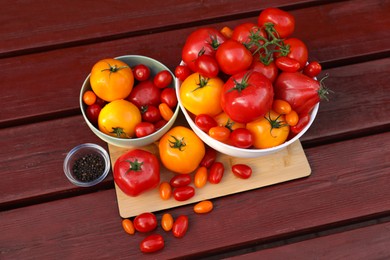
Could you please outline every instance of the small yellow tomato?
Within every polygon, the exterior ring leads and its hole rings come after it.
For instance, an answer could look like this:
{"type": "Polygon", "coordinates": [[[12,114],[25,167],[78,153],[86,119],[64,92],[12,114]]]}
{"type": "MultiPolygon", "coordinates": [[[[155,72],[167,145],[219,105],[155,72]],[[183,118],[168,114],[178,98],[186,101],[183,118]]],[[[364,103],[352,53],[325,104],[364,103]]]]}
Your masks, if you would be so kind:
{"type": "Polygon", "coordinates": [[[135,233],[135,229],[133,223],[130,219],[123,219],[122,222],[122,226],[126,233],[131,234],[129,235],[133,235],[135,233]]]}
{"type": "Polygon", "coordinates": [[[213,203],[211,201],[207,200],[197,203],[193,208],[195,213],[202,214],[207,213],[211,211],[212,211],[213,207],[213,203]]]}
{"type": "Polygon", "coordinates": [[[166,213],[164,214],[163,215],[161,221],[161,227],[166,231],[170,231],[172,228],[174,221],[174,220],[171,214],[167,213],[166,213]]]}
{"type": "Polygon", "coordinates": [[[194,177],[194,184],[196,188],[201,188],[205,186],[207,182],[208,178],[208,172],[206,167],[202,166],[196,170],[194,177]]]}
{"type": "Polygon", "coordinates": [[[172,193],[172,189],[171,185],[167,182],[161,182],[159,186],[159,194],[161,199],[166,200],[170,199],[172,193]]]}

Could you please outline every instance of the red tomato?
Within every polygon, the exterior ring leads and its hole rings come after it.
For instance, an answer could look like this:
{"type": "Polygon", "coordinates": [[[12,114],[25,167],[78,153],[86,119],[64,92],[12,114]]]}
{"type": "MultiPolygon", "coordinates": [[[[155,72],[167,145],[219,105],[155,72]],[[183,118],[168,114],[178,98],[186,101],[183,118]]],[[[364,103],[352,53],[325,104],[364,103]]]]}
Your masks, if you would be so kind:
{"type": "Polygon", "coordinates": [[[210,169],[208,177],[208,181],[213,184],[216,184],[220,183],[223,177],[224,173],[224,165],[220,162],[214,162],[210,169]]]}
{"type": "Polygon", "coordinates": [[[251,133],[248,129],[244,128],[237,128],[230,133],[229,140],[231,141],[228,143],[236,147],[243,148],[248,148],[252,146],[253,144],[253,137],[251,133]]]}
{"type": "Polygon", "coordinates": [[[281,99],[287,101],[291,106],[292,110],[294,110],[299,114],[308,114],[319,101],[324,98],[326,99],[330,91],[324,86],[322,80],[320,82],[299,72],[290,73],[288,72],[284,72],[279,75],[274,85],[275,99],[281,99]]]}
{"type": "Polygon", "coordinates": [[[133,223],[135,229],[140,232],[149,232],[153,230],[157,227],[157,219],[155,215],[153,213],[149,212],[145,212],[138,215],[134,218],[133,223]]]}
{"type": "Polygon", "coordinates": [[[150,72],[151,74],[149,67],[143,64],[139,64],[133,67],[133,73],[135,78],[139,81],[144,81],[150,78],[150,72]]]}
{"type": "Polygon", "coordinates": [[[194,121],[197,126],[203,131],[207,133],[208,133],[209,129],[218,125],[214,118],[207,114],[200,114],[196,116],[194,121]]]}
{"type": "Polygon", "coordinates": [[[159,109],[156,106],[148,105],[145,106],[142,106],[141,109],[142,120],[148,122],[154,123],[162,119],[159,109]]]}
{"type": "Polygon", "coordinates": [[[311,77],[316,77],[322,70],[322,68],[320,64],[316,61],[312,61],[304,67],[303,73],[308,76],[311,77]]]}
{"type": "Polygon", "coordinates": [[[192,74],[192,73],[188,66],[184,65],[180,65],[175,68],[175,75],[180,81],[184,81],[188,76],[192,74]]]}
{"type": "Polygon", "coordinates": [[[95,103],[86,108],[86,115],[88,119],[93,125],[97,125],[98,123],[98,119],[100,112],[102,108],[102,107],[95,103]]]}
{"type": "Polygon", "coordinates": [[[155,128],[154,124],[153,124],[149,122],[139,122],[135,127],[135,136],[139,138],[144,137],[151,134],[155,132],[155,128]]]}
{"type": "Polygon", "coordinates": [[[175,188],[187,186],[191,183],[191,176],[188,174],[178,174],[174,176],[170,179],[170,186],[175,188]]]}
{"type": "Polygon", "coordinates": [[[155,76],[153,80],[153,84],[154,83],[156,87],[161,88],[159,89],[165,88],[169,86],[173,80],[173,77],[171,73],[167,70],[163,70],[159,72],[158,72],[155,76]]]}
{"type": "Polygon", "coordinates": [[[185,201],[191,198],[195,195],[195,189],[191,186],[184,186],[176,188],[173,191],[173,197],[178,201],[185,201]]]}
{"type": "Polygon", "coordinates": [[[161,90],[155,86],[153,82],[149,80],[147,80],[139,83],[134,87],[130,94],[127,98],[127,100],[131,102],[135,105],[140,109],[142,106],[149,105],[157,106],[160,104],[160,100],[161,90]]]}
{"type": "Polygon", "coordinates": [[[297,134],[300,132],[306,127],[310,120],[310,115],[308,114],[304,114],[306,115],[300,115],[299,118],[298,122],[295,126],[291,126],[290,129],[291,133],[296,135],[297,134]]]}
{"type": "Polygon", "coordinates": [[[219,72],[219,67],[217,62],[213,56],[207,54],[203,54],[198,57],[195,62],[195,66],[196,72],[197,72],[204,77],[211,78],[217,77],[217,76],[219,72]]]}
{"type": "Polygon", "coordinates": [[[178,102],[177,97],[175,91],[175,89],[171,88],[164,88],[161,93],[160,100],[161,103],[166,103],[171,109],[175,108],[178,102]]]}
{"type": "Polygon", "coordinates": [[[252,175],[252,171],[251,167],[245,164],[236,164],[232,166],[232,170],[233,174],[239,178],[244,179],[248,179],[252,175]]]}
{"type": "Polygon", "coordinates": [[[162,236],[158,234],[153,234],[148,236],[142,240],[139,247],[142,252],[145,253],[150,253],[158,251],[164,248],[164,240],[162,236]]]}
{"type": "Polygon", "coordinates": [[[284,56],[280,57],[278,57],[275,62],[276,66],[282,71],[289,72],[295,72],[299,70],[300,68],[300,64],[298,61],[288,57],[284,56]]]}
{"type": "Polygon", "coordinates": [[[102,109],[106,104],[107,102],[102,99],[98,97],[96,97],[96,100],[94,104],[95,104],[99,105],[102,109]]]}
{"type": "Polygon", "coordinates": [[[163,127],[167,122],[166,120],[162,119],[154,123],[156,130],[157,131],[163,127]]]}
{"type": "Polygon", "coordinates": [[[295,26],[295,18],[289,13],[277,8],[265,8],[260,14],[258,18],[258,25],[261,27],[267,24],[267,23],[271,23],[274,24],[274,28],[277,32],[280,38],[284,38],[288,37],[294,32],[295,26]]]}
{"type": "Polygon", "coordinates": [[[264,41],[260,38],[267,38],[266,34],[265,34],[264,30],[262,30],[253,23],[248,22],[246,23],[242,23],[235,27],[232,34],[231,39],[235,40],[245,45],[250,51],[254,52],[259,44],[264,44],[264,41]]]}
{"type": "MultiPolygon", "coordinates": [[[[308,60],[308,50],[304,42],[296,38],[290,38],[285,40],[284,39],[284,44],[289,47],[289,52],[287,55],[287,57],[292,59],[298,61],[300,66],[298,70],[302,70],[305,66],[308,60]]],[[[276,57],[280,56],[278,52],[276,52],[276,57]]]]}
{"type": "Polygon", "coordinates": [[[216,59],[220,68],[224,73],[229,75],[233,75],[241,71],[246,70],[251,66],[253,58],[251,53],[243,44],[238,42],[234,40],[229,39],[223,43],[219,46],[216,52],[216,59]]]}
{"type": "Polygon", "coordinates": [[[275,63],[276,62],[272,62],[267,65],[257,59],[253,59],[253,61],[250,68],[251,69],[260,73],[270,80],[272,84],[274,82],[277,77],[278,73],[278,69],[275,63]]]}
{"type": "Polygon", "coordinates": [[[264,116],[266,112],[270,110],[272,105],[274,93],[272,83],[264,76],[258,72],[252,71],[243,71],[229,78],[229,80],[224,84],[223,91],[221,98],[221,105],[226,114],[234,121],[241,123],[246,123],[252,121],[257,118],[264,116]]]}
{"type": "Polygon", "coordinates": [[[217,156],[217,151],[212,148],[207,146],[206,149],[205,154],[201,162],[200,161],[200,166],[207,167],[205,168],[210,168],[215,161],[217,156]]]}
{"type": "Polygon", "coordinates": [[[201,53],[206,54],[214,55],[215,52],[221,43],[222,44],[225,40],[225,36],[220,32],[214,28],[208,27],[204,27],[195,30],[187,37],[186,41],[182,50],[182,59],[189,68],[194,72],[196,71],[195,62],[198,57],[201,53]]]}
{"type": "Polygon", "coordinates": [[[188,229],[189,223],[188,217],[184,215],[180,215],[174,222],[172,227],[172,231],[173,235],[177,238],[179,238],[183,237],[186,233],[188,229]]]}
{"type": "Polygon", "coordinates": [[[148,190],[155,188],[159,184],[160,180],[160,166],[159,161],[155,155],[147,151],[139,149],[134,149],[124,154],[117,159],[114,166],[114,171],[113,173],[114,181],[123,192],[130,196],[136,196],[148,190]]]}

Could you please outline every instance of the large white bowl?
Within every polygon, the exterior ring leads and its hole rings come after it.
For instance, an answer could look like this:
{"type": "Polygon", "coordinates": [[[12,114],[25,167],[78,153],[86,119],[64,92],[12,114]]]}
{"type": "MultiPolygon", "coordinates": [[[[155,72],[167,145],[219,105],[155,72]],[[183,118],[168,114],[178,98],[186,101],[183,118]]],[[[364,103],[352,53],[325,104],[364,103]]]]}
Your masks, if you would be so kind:
{"type": "MultiPolygon", "coordinates": [[[[87,124],[92,131],[100,138],[110,144],[120,147],[129,148],[140,147],[148,145],[160,139],[173,125],[176,119],[179,112],[179,106],[177,106],[171,119],[161,128],[157,131],[147,136],[140,138],[135,138],[127,139],[114,137],[106,134],[102,132],[89,121],[86,115],[86,105],[82,102],[82,97],[85,91],[91,90],[90,81],[90,73],[85,80],[83,84],[80,92],[79,101],[82,114],[87,124]]],[[[154,59],[145,56],[135,55],[127,55],[114,58],[120,60],[128,64],[131,68],[138,64],[143,64],[149,67],[151,71],[151,78],[155,75],[160,71],[167,70],[171,73],[173,78],[175,78],[173,73],[165,65],[158,61],[154,59]]],[[[173,80],[169,87],[176,88],[177,81],[173,80]]]]}
{"type": "Polygon", "coordinates": [[[245,158],[254,158],[263,156],[271,154],[279,151],[285,148],[296,141],[309,129],[315,118],[317,114],[319,106],[319,103],[316,104],[312,111],[310,116],[310,120],[308,124],[301,132],[291,139],[284,143],[278,146],[270,148],[262,149],[245,149],[232,146],[221,142],[216,140],[211,137],[206,133],[199,128],[195,123],[188,112],[183,105],[180,98],[180,92],[179,92],[181,84],[180,80],[176,79],[176,93],[178,100],[179,105],[187,121],[194,132],[209,146],[221,153],[229,155],[234,157],[245,158]]]}

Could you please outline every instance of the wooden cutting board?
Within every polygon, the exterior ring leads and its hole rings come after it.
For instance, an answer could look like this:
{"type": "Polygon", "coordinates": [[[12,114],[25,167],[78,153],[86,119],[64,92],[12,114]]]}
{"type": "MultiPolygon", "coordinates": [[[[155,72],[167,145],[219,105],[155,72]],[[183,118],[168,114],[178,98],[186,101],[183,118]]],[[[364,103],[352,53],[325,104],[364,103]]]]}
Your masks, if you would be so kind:
{"type": "MultiPolygon", "coordinates": [[[[300,141],[298,140],[283,150],[273,154],[262,157],[245,159],[233,157],[218,153],[217,161],[224,163],[225,171],[222,181],[218,184],[212,184],[208,183],[202,188],[195,188],[195,196],[188,200],[182,202],[176,201],[173,197],[168,200],[162,200],[159,196],[158,189],[154,189],[135,197],[131,197],[122,192],[119,187],[115,184],[116,193],[120,216],[123,218],[130,218],[144,212],[154,212],[200,201],[233,194],[263,187],[308,176],[311,174],[311,169],[301,145],[300,141]],[[235,177],[231,170],[232,164],[243,163],[252,167],[252,176],[248,179],[243,180],[235,177]]],[[[117,147],[109,144],[109,150],[112,166],[113,167],[117,158],[130,149],[117,147]]],[[[161,166],[161,181],[169,181],[175,174],[161,166]]],[[[141,148],[152,152],[158,156],[158,149],[157,142],[148,146],[141,148]]]]}

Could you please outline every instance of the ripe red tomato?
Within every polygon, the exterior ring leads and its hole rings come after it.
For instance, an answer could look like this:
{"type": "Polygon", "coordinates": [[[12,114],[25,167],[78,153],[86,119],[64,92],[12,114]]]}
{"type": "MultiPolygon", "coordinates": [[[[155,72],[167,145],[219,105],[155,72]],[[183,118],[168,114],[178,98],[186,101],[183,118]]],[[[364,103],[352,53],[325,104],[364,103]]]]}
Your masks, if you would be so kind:
{"type": "Polygon", "coordinates": [[[175,68],[175,75],[180,81],[184,81],[188,76],[192,74],[191,71],[188,66],[184,65],[180,65],[175,68]]]}
{"type": "Polygon", "coordinates": [[[174,176],[170,179],[170,186],[175,188],[187,186],[191,183],[191,175],[187,174],[178,174],[174,176]]]}
{"type": "Polygon", "coordinates": [[[201,162],[200,161],[200,166],[207,167],[205,168],[210,168],[215,161],[217,156],[217,151],[210,147],[206,147],[206,151],[204,156],[201,162]]]}
{"type": "Polygon", "coordinates": [[[299,115],[304,114],[308,114],[319,101],[323,98],[327,99],[327,94],[329,94],[329,90],[324,86],[322,80],[320,82],[299,72],[295,72],[291,73],[287,72],[284,72],[279,75],[274,85],[275,95],[275,99],[281,99],[288,102],[291,106],[292,110],[295,110],[299,115]]]}
{"type": "Polygon", "coordinates": [[[293,135],[295,135],[302,131],[304,127],[305,128],[306,127],[310,120],[310,115],[308,114],[303,114],[305,115],[300,115],[299,118],[298,123],[295,125],[290,127],[290,130],[293,135]]]}
{"type": "Polygon", "coordinates": [[[155,155],[147,151],[139,149],[134,149],[124,154],[117,159],[114,166],[114,171],[113,173],[114,181],[123,192],[130,196],[136,196],[148,190],[155,188],[159,184],[160,180],[160,165],[159,161],[155,155]]]}
{"type": "Polygon", "coordinates": [[[133,67],[133,72],[135,79],[137,79],[139,81],[144,81],[150,78],[150,72],[151,74],[149,67],[143,64],[139,64],[133,67]]]}
{"type": "Polygon", "coordinates": [[[183,237],[186,233],[188,229],[189,223],[188,217],[184,215],[180,215],[174,222],[172,227],[172,231],[173,235],[177,238],[179,238],[183,237]]]}
{"type": "Polygon", "coordinates": [[[246,123],[252,121],[257,118],[264,116],[271,108],[274,96],[272,83],[264,76],[258,72],[252,71],[243,71],[230,77],[223,87],[223,93],[221,97],[221,105],[226,114],[234,121],[241,123],[246,123]]]}
{"type": "Polygon", "coordinates": [[[196,71],[195,61],[201,53],[205,54],[214,55],[216,51],[220,44],[222,44],[225,40],[225,36],[223,36],[221,32],[214,28],[210,27],[204,27],[197,29],[190,34],[187,38],[182,50],[182,59],[189,68],[194,72],[196,71]]]}
{"type": "Polygon", "coordinates": [[[241,71],[247,70],[251,66],[253,58],[251,53],[243,44],[238,42],[234,40],[229,39],[220,45],[217,50],[215,56],[217,61],[220,68],[224,73],[229,75],[233,75],[241,71]]]}
{"type": "Polygon", "coordinates": [[[298,61],[288,57],[284,56],[277,58],[275,62],[276,66],[282,71],[289,72],[295,72],[299,70],[300,68],[300,64],[298,61]]]}
{"type": "Polygon", "coordinates": [[[219,67],[217,62],[213,56],[206,54],[202,54],[204,55],[201,55],[196,59],[195,64],[196,72],[198,72],[201,76],[209,78],[213,78],[217,76],[219,72],[219,67]]]}
{"type": "Polygon", "coordinates": [[[166,103],[171,109],[175,108],[178,102],[177,97],[175,91],[175,89],[171,88],[164,88],[161,93],[160,100],[161,103],[166,103]]]}
{"type": "Polygon", "coordinates": [[[195,195],[195,189],[191,186],[183,186],[181,187],[175,188],[172,193],[175,200],[180,201],[185,201],[191,198],[195,195]]]}
{"type": "Polygon", "coordinates": [[[154,124],[153,124],[149,122],[139,122],[135,127],[135,136],[139,138],[144,137],[151,134],[155,132],[155,128],[154,124]]]}
{"type": "Polygon", "coordinates": [[[220,183],[223,177],[224,173],[224,165],[220,162],[214,162],[210,169],[208,177],[208,181],[213,184],[216,184],[220,183]]]}
{"type": "Polygon", "coordinates": [[[252,146],[253,144],[253,137],[251,133],[248,129],[244,128],[237,128],[230,133],[229,140],[230,142],[228,143],[236,147],[243,148],[248,148],[252,146]]]}
{"type": "Polygon", "coordinates": [[[232,170],[233,174],[239,178],[244,179],[248,179],[252,175],[252,171],[251,167],[245,164],[236,164],[232,166],[232,170]]]}
{"type": "MultiPolygon", "coordinates": [[[[305,66],[308,60],[308,50],[304,42],[299,39],[295,38],[291,38],[284,40],[284,44],[289,46],[289,52],[287,55],[287,57],[292,59],[298,61],[300,66],[298,70],[302,70],[305,66]]],[[[277,51],[275,54],[276,58],[280,57],[279,53],[277,51]]]]}
{"type": "Polygon", "coordinates": [[[142,240],[139,247],[142,252],[145,253],[150,253],[158,251],[164,248],[165,242],[164,244],[164,240],[162,236],[158,234],[153,234],[148,236],[142,240]]]}
{"type": "Polygon", "coordinates": [[[320,64],[316,61],[313,61],[309,63],[304,67],[303,73],[308,76],[311,77],[316,77],[322,70],[322,68],[320,64]]]}
{"type": "Polygon", "coordinates": [[[242,23],[235,27],[232,34],[231,39],[235,40],[243,44],[252,52],[256,51],[258,45],[260,44],[264,44],[264,41],[260,38],[267,38],[265,31],[260,29],[256,24],[249,22],[245,23],[242,23]]]}
{"type": "Polygon", "coordinates": [[[157,106],[160,104],[160,100],[161,90],[155,86],[153,82],[151,80],[147,80],[139,83],[134,87],[130,94],[127,98],[127,100],[131,102],[135,105],[140,109],[142,106],[149,105],[157,106]]]}
{"type": "Polygon", "coordinates": [[[155,76],[153,80],[154,85],[160,89],[165,88],[169,86],[173,80],[173,77],[171,73],[167,70],[163,70],[159,72],[155,75],[155,76]]]}
{"type": "Polygon", "coordinates": [[[153,213],[149,212],[145,212],[138,215],[134,218],[133,223],[135,229],[140,232],[149,232],[153,230],[157,227],[157,219],[155,215],[153,213]]]}
{"type": "Polygon", "coordinates": [[[144,106],[142,106],[141,109],[142,120],[148,122],[155,123],[160,120],[162,118],[159,110],[156,106],[148,105],[144,106]]]}
{"type": "Polygon", "coordinates": [[[208,133],[209,129],[218,125],[214,118],[207,114],[200,114],[196,116],[194,121],[197,126],[203,131],[207,133],[208,133]]]}
{"type": "Polygon", "coordinates": [[[268,23],[270,23],[274,24],[274,28],[277,32],[280,38],[286,38],[290,36],[294,31],[295,27],[295,20],[294,16],[289,13],[277,8],[265,8],[260,14],[258,18],[258,24],[260,28],[268,23]]]}
{"type": "Polygon", "coordinates": [[[266,65],[258,59],[256,59],[254,58],[250,68],[251,69],[260,73],[270,80],[272,84],[274,82],[277,77],[278,73],[278,69],[275,63],[276,62],[272,62],[267,65],[266,65]]]}
{"type": "Polygon", "coordinates": [[[156,130],[157,131],[163,127],[167,122],[166,120],[162,119],[154,123],[156,130]]]}
{"type": "Polygon", "coordinates": [[[102,108],[97,104],[96,103],[91,105],[86,108],[86,115],[88,119],[92,124],[96,126],[98,123],[98,119],[100,112],[102,108]]]}

